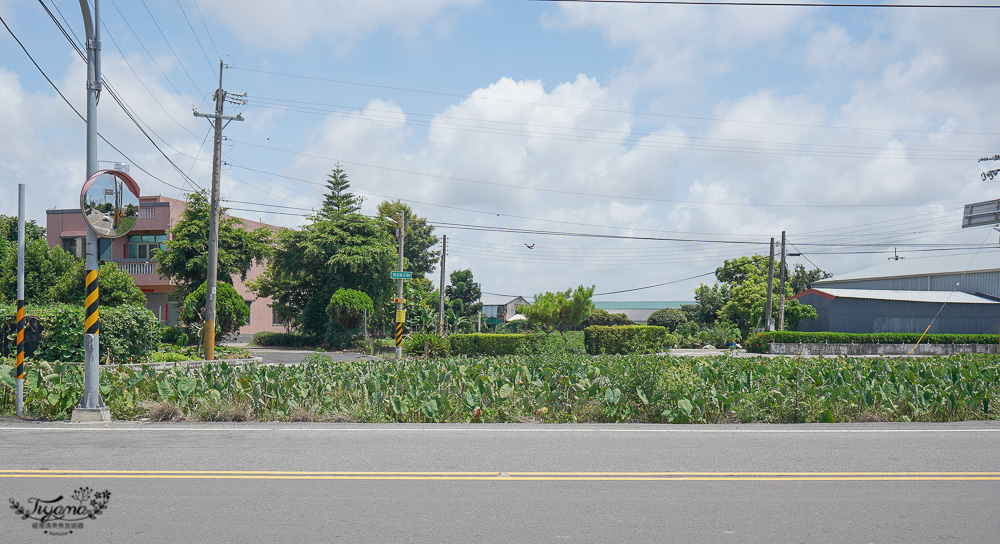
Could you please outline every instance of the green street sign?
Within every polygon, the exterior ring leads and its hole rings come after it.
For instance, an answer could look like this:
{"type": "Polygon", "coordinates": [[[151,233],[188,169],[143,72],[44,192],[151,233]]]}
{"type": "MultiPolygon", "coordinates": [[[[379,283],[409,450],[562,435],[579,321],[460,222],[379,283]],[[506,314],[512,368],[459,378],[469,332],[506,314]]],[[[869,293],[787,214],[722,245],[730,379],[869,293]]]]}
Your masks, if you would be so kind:
{"type": "Polygon", "coordinates": [[[392,271],[390,275],[391,279],[412,279],[412,272],[408,271],[392,271]]]}

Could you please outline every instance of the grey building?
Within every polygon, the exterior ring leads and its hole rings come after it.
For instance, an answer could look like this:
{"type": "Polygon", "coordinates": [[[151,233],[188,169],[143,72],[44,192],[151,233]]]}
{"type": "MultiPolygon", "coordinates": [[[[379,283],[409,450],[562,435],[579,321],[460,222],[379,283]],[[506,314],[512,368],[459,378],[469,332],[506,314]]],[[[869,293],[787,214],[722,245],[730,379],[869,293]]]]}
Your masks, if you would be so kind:
{"type": "Polygon", "coordinates": [[[817,319],[803,321],[798,327],[799,331],[818,332],[873,333],[877,332],[922,333],[926,330],[931,333],[976,334],[996,334],[1000,325],[1000,300],[954,291],[918,291],[821,288],[810,289],[793,297],[815,309],[819,315],[817,319]]]}
{"type": "Polygon", "coordinates": [[[888,261],[873,267],[815,282],[813,288],[795,296],[800,302],[814,307],[819,315],[818,319],[805,321],[799,324],[798,330],[863,333],[880,332],[908,332],[923,333],[930,324],[929,333],[996,334],[1000,326],[1000,250],[985,249],[974,253],[933,257],[914,257],[888,261]]]}

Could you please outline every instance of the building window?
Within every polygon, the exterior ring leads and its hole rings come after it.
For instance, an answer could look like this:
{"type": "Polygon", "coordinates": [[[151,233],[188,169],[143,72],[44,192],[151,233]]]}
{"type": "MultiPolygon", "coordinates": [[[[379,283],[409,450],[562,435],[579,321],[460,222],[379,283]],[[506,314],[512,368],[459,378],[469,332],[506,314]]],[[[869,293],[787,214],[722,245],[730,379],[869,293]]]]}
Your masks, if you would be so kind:
{"type": "Polygon", "coordinates": [[[112,244],[113,240],[104,238],[98,238],[98,259],[103,262],[108,261],[112,261],[112,244]]]}
{"type": "Polygon", "coordinates": [[[78,238],[62,238],[62,249],[74,256],[78,256],[77,251],[78,238]]]}
{"type": "MultiPolygon", "coordinates": [[[[246,326],[250,325],[251,323],[252,309],[250,313],[249,311],[245,324],[246,326]]],[[[244,301],[248,308],[252,308],[251,307],[253,300],[247,300],[245,299],[244,301]]]]}
{"type": "Polygon", "coordinates": [[[152,258],[154,249],[166,250],[166,234],[144,234],[142,235],[131,235],[127,237],[126,246],[126,255],[128,259],[136,259],[149,260],[152,258]]]}
{"type": "Polygon", "coordinates": [[[277,309],[272,306],[272,326],[283,326],[284,324],[280,318],[278,314],[277,309]]]}

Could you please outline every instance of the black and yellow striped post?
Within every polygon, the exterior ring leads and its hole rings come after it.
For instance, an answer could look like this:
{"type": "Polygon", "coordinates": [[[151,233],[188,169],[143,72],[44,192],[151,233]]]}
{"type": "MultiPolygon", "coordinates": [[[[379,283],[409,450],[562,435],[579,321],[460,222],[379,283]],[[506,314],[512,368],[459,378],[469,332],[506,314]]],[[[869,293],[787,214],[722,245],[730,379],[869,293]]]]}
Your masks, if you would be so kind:
{"type": "Polygon", "coordinates": [[[397,322],[395,325],[395,346],[400,347],[402,342],[403,332],[403,323],[397,322]]]}
{"type": "Polygon", "coordinates": [[[16,369],[17,399],[16,412],[19,417],[23,415],[23,391],[24,369],[24,299],[17,299],[17,312],[16,317],[17,321],[16,350],[16,369]]]}
{"type": "Polygon", "coordinates": [[[85,295],[85,334],[90,334],[99,335],[99,293],[98,270],[87,270],[86,274],[85,295]]]}

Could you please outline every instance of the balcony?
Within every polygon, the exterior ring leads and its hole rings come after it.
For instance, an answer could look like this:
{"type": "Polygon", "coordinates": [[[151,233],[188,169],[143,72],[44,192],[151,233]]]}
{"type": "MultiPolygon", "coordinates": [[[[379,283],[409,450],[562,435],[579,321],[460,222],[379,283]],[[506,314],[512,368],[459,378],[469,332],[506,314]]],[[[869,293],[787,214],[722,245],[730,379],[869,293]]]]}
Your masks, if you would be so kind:
{"type": "Polygon", "coordinates": [[[157,274],[156,263],[151,261],[145,262],[121,262],[115,263],[118,265],[119,269],[133,276],[140,274],[157,274]]]}

